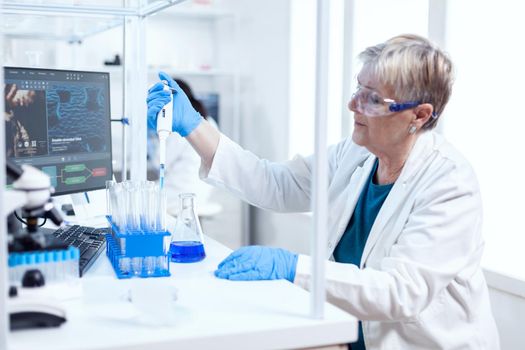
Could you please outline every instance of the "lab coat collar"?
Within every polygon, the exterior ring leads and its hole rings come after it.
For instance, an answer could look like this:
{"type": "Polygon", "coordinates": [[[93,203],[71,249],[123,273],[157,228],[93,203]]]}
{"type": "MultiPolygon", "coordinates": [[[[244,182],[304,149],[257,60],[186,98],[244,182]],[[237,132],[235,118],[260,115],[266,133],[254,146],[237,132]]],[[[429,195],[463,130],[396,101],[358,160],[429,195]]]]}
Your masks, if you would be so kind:
{"type": "Polygon", "coordinates": [[[431,131],[427,131],[422,133],[418,138],[410,153],[408,158],[396,183],[398,182],[406,185],[410,181],[412,180],[414,176],[421,167],[422,164],[427,161],[427,159],[432,153],[432,151],[436,149],[435,140],[435,133],[431,131]]]}

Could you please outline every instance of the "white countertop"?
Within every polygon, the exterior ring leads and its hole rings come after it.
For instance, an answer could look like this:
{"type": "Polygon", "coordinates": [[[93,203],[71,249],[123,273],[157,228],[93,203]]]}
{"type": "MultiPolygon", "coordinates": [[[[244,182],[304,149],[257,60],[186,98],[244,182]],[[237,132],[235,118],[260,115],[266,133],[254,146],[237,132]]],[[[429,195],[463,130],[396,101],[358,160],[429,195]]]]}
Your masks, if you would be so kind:
{"type": "Polygon", "coordinates": [[[205,242],[207,257],[201,262],[190,264],[170,264],[172,276],[168,278],[117,280],[106,256],[102,255],[82,279],[84,298],[65,302],[69,320],[58,329],[50,329],[12,332],[9,340],[10,350],[27,349],[51,350],[98,349],[205,349],[248,349],[297,348],[348,343],[357,338],[357,322],[354,317],[327,303],[325,307],[325,318],[321,321],[309,317],[310,304],[309,293],[285,280],[267,281],[235,282],[214,278],[213,272],[220,261],[230,253],[229,249],[208,238],[205,242]],[[134,305],[123,297],[128,290],[137,286],[151,288],[152,293],[164,288],[177,289],[177,300],[165,309],[172,317],[168,323],[154,325],[146,321],[134,305]]]}

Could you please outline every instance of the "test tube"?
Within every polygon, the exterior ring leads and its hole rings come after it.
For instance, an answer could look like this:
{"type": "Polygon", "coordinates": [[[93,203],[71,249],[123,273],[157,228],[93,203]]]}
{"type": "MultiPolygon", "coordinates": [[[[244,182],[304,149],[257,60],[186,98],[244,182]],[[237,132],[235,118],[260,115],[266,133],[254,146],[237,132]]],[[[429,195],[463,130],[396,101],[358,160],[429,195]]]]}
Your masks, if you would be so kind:
{"type": "Polygon", "coordinates": [[[138,196],[140,184],[137,182],[127,181],[126,191],[127,195],[127,207],[128,229],[131,230],[140,230],[140,215],[139,208],[138,204],[141,198],[138,196]]]}
{"type": "Polygon", "coordinates": [[[141,257],[133,257],[135,258],[131,258],[131,270],[132,274],[136,276],[140,276],[142,272],[143,262],[143,258],[141,257]]]}
{"type": "Polygon", "coordinates": [[[158,198],[158,193],[156,190],[156,185],[152,182],[148,182],[147,187],[147,204],[148,202],[147,209],[147,231],[155,231],[156,229],[157,212],[158,198]]]}
{"type": "Polygon", "coordinates": [[[139,229],[142,230],[146,230],[146,215],[145,211],[147,206],[147,194],[146,187],[147,181],[140,181],[138,186],[137,187],[137,192],[138,192],[135,197],[137,201],[136,208],[138,212],[139,218],[139,229]]]}
{"type": "Polygon", "coordinates": [[[133,214],[133,218],[135,229],[136,230],[141,230],[141,225],[142,207],[141,202],[142,204],[142,198],[141,194],[142,190],[142,186],[143,182],[141,181],[139,182],[135,182],[135,185],[133,189],[132,196],[133,204],[132,202],[133,214]]]}
{"type": "Polygon", "coordinates": [[[127,197],[125,189],[123,183],[115,185],[115,200],[114,202],[117,206],[116,210],[114,205],[113,208],[115,213],[118,219],[117,220],[118,224],[117,225],[119,230],[123,232],[127,229],[127,197]]]}
{"type": "Polygon", "coordinates": [[[154,274],[156,267],[156,258],[153,256],[148,256],[144,258],[144,270],[146,274],[146,275],[150,275],[150,276],[154,274]]]}
{"type": "Polygon", "coordinates": [[[109,194],[111,203],[111,220],[113,224],[120,228],[122,224],[122,217],[121,213],[122,209],[122,201],[120,197],[122,196],[122,184],[116,183],[108,189],[109,194]]]}
{"type": "Polygon", "coordinates": [[[109,180],[105,182],[106,186],[106,211],[107,215],[109,215],[113,216],[111,202],[110,190],[115,184],[115,182],[111,180],[109,180]]]}
{"type": "Polygon", "coordinates": [[[156,203],[154,197],[155,197],[154,190],[155,186],[154,182],[150,181],[146,181],[142,183],[141,194],[141,210],[142,216],[141,225],[141,229],[145,231],[155,231],[155,209],[156,203]]]}
{"type": "Polygon", "coordinates": [[[156,230],[159,231],[165,231],[166,229],[166,216],[167,196],[166,191],[157,187],[156,191],[158,194],[157,201],[158,199],[156,214],[156,230]]]}
{"type": "Polygon", "coordinates": [[[168,258],[166,255],[162,255],[157,257],[157,262],[156,267],[159,272],[163,272],[167,270],[168,258]]]}
{"type": "Polygon", "coordinates": [[[124,210],[126,223],[125,229],[128,230],[133,229],[132,212],[132,199],[130,193],[132,189],[133,185],[133,183],[129,180],[122,182],[123,188],[123,192],[124,204],[125,212],[124,210]]]}
{"type": "Polygon", "coordinates": [[[122,255],[119,259],[119,266],[121,273],[125,275],[129,275],[131,267],[131,262],[130,258],[126,257],[122,255]]]}

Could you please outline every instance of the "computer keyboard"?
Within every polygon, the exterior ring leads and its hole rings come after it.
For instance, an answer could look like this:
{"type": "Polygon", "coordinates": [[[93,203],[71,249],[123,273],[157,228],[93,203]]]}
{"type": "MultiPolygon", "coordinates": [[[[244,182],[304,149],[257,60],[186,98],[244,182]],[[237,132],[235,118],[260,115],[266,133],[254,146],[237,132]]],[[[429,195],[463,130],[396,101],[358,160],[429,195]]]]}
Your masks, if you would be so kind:
{"type": "Polygon", "coordinates": [[[105,234],[108,233],[109,228],[97,228],[74,225],[60,228],[53,232],[53,235],[64,242],[68,245],[78,248],[80,252],[79,267],[80,277],[82,277],[95,261],[98,257],[106,248],[105,234]]]}

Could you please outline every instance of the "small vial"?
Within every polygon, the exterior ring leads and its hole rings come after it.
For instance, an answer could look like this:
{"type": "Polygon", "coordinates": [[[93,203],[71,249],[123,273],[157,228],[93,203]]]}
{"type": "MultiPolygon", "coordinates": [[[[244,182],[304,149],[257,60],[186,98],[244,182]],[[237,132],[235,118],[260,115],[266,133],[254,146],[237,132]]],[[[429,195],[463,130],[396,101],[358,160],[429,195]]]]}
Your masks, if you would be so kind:
{"type": "Polygon", "coordinates": [[[45,258],[46,272],[45,277],[47,282],[54,282],[55,278],[54,273],[54,268],[53,253],[52,251],[49,251],[45,252],[45,258]]]}
{"type": "Polygon", "coordinates": [[[69,262],[70,258],[68,250],[63,250],[61,251],[62,259],[61,270],[62,268],[61,276],[62,274],[61,279],[62,282],[66,280],[67,280],[69,273],[69,262]]]}
{"type": "Polygon", "coordinates": [[[74,247],[70,247],[68,250],[69,256],[68,263],[67,261],[68,271],[67,278],[73,280],[79,278],[79,249],[74,247]]]}
{"type": "Polygon", "coordinates": [[[19,265],[18,276],[19,285],[22,285],[22,279],[25,273],[29,268],[29,258],[30,254],[28,253],[22,253],[20,258],[21,260],[21,264],[19,265]]]}
{"type": "Polygon", "coordinates": [[[60,280],[60,269],[62,257],[60,251],[53,251],[53,259],[52,268],[53,280],[57,282],[60,280]]]}
{"type": "Polygon", "coordinates": [[[16,274],[17,270],[16,257],[18,254],[14,253],[10,254],[9,254],[8,258],[9,276],[9,283],[10,285],[14,285],[16,282],[16,274]]]}
{"type": "MultiPolygon", "coordinates": [[[[37,267],[36,264],[36,254],[34,253],[29,253],[28,252],[27,257],[26,271],[31,269],[35,269],[37,267]]],[[[25,271],[24,272],[22,275],[22,279],[24,277],[25,271]]]]}
{"type": "MultiPolygon", "coordinates": [[[[47,267],[45,263],[45,253],[43,252],[38,252],[40,253],[35,253],[35,259],[36,267],[43,275],[45,279],[45,277],[47,273],[46,269],[47,267]]],[[[47,280],[44,281],[47,283],[47,280]]]]}
{"type": "Polygon", "coordinates": [[[16,266],[14,275],[15,279],[15,283],[13,284],[16,286],[20,286],[21,284],[22,275],[22,271],[25,267],[25,259],[23,254],[16,254],[15,259],[16,266]]]}

